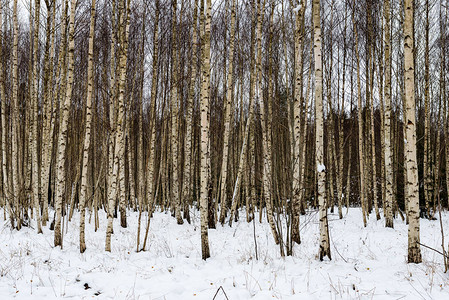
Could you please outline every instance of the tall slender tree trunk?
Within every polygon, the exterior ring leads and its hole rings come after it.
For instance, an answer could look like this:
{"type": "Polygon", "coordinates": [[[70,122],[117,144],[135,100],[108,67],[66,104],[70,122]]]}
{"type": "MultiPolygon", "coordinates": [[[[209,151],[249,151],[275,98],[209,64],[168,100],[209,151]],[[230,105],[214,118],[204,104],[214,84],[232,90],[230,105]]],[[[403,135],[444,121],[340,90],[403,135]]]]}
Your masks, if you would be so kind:
{"type": "Polygon", "coordinates": [[[429,64],[430,66],[429,57],[429,2],[430,1],[426,0],[426,12],[425,35],[425,77],[424,75],[425,83],[425,88],[424,93],[425,98],[424,129],[424,158],[423,166],[424,182],[424,186],[425,206],[428,215],[430,212],[430,193],[431,177],[429,176],[430,170],[429,158],[430,154],[429,136],[430,124],[429,106],[430,90],[430,77],[429,64]]]}
{"type": "MultiPolygon", "coordinates": [[[[370,167],[372,170],[372,179],[373,197],[373,201],[376,217],[378,221],[380,218],[378,203],[378,189],[377,184],[378,180],[378,176],[376,160],[376,142],[375,135],[374,112],[373,95],[374,93],[372,88],[374,84],[371,84],[369,99],[370,107],[370,129],[371,151],[371,158],[370,167]]],[[[374,77],[374,71],[372,71],[371,76],[371,82],[374,77]]]]}
{"type": "MultiPolygon", "coordinates": [[[[54,242],[55,246],[59,246],[62,248],[63,245],[61,227],[62,209],[66,178],[65,162],[66,158],[67,134],[68,128],[69,114],[72,92],[73,80],[74,58],[74,36],[76,0],[71,0],[71,9],[69,23],[69,29],[68,60],[68,78],[66,90],[60,114],[60,124],[58,140],[58,151],[56,163],[57,164],[55,206],[56,213],[54,242]]],[[[66,0],[66,5],[68,5],[68,0],[66,0]]]]}
{"type": "MultiPolygon", "coordinates": [[[[355,7],[353,7],[352,14],[352,18],[354,31],[355,41],[355,49],[357,65],[357,87],[358,109],[358,143],[359,165],[359,177],[360,175],[359,187],[362,212],[364,226],[366,227],[367,223],[366,218],[366,204],[367,200],[366,198],[365,175],[364,156],[363,151],[364,147],[363,138],[363,112],[361,91],[360,68],[360,60],[358,48],[358,34],[357,32],[354,14],[355,14],[355,7]]],[[[355,5],[355,1],[353,1],[353,5],[355,5]]]]}
{"type": "MultiPolygon", "coordinates": [[[[408,164],[406,144],[405,142],[407,138],[407,119],[406,121],[407,116],[406,112],[407,110],[407,106],[405,80],[405,49],[404,54],[400,67],[404,73],[402,73],[401,89],[402,108],[403,116],[403,124],[402,128],[404,140],[403,164],[404,184],[404,205],[406,216],[406,224],[409,224],[409,204],[407,200],[409,192],[408,179],[408,175],[407,168],[408,170],[407,162],[408,164]]],[[[404,19],[405,3],[404,5],[404,9],[401,9],[401,24],[404,24],[404,19]]],[[[404,40],[405,42],[405,26],[402,26],[403,32],[404,40]]],[[[411,31],[413,32],[413,28],[411,31]]],[[[413,45],[412,48],[413,51],[413,45]]],[[[414,57],[414,55],[411,56],[414,57]]]]}
{"type": "Polygon", "coordinates": [[[201,180],[200,189],[200,202],[201,224],[201,235],[202,255],[202,259],[205,260],[210,257],[209,243],[208,238],[208,206],[209,172],[212,171],[208,168],[209,144],[209,121],[208,117],[210,88],[210,46],[211,24],[211,0],[207,0],[206,14],[205,19],[205,30],[204,34],[202,59],[203,63],[202,71],[203,75],[201,93],[201,103],[200,107],[201,113],[200,117],[201,121],[201,161],[200,176],[201,180]]]}
{"type": "Polygon", "coordinates": [[[33,45],[34,51],[33,55],[34,59],[33,66],[33,73],[32,97],[31,101],[32,105],[32,114],[31,118],[32,122],[31,124],[32,132],[31,134],[32,138],[31,153],[32,151],[32,198],[34,203],[35,215],[38,233],[42,233],[40,210],[40,178],[38,154],[38,139],[39,121],[38,88],[39,76],[38,72],[39,56],[38,58],[39,51],[38,51],[40,19],[40,0],[35,0],[34,37],[33,45]]]}
{"type": "Polygon", "coordinates": [[[111,189],[116,189],[116,181],[112,184],[114,161],[115,158],[114,153],[114,149],[116,137],[116,121],[117,117],[116,110],[117,112],[116,95],[116,69],[116,35],[117,31],[116,8],[116,1],[112,0],[111,26],[110,63],[109,101],[109,125],[108,148],[108,166],[106,183],[107,183],[106,191],[107,195],[107,203],[108,225],[109,227],[109,221],[113,216],[113,210],[115,207],[115,203],[116,199],[110,199],[109,196],[111,189]]]}
{"type": "Polygon", "coordinates": [[[315,70],[315,100],[316,122],[316,134],[315,138],[316,148],[316,164],[318,175],[318,185],[317,196],[319,204],[320,241],[319,244],[319,257],[321,261],[326,256],[331,260],[327,211],[325,192],[326,176],[324,162],[324,134],[323,125],[324,113],[323,109],[322,72],[321,39],[320,0],[313,0],[312,14],[313,13],[314,42],[313,46],[314,50],[315,70]]]}
{"type": "Polygon", "coordinates": [[[11,227],[14,227],[14,216],[13,207],[14,195],[11,191],[10,178],[8,175],[8,170],[7,141],[9,122],[8,124],[6,109],[7,109],[6,102],[5,82],[4,63],[4,57],[2,52],[3,43],[4,39],[2,22],[3,2],[0,2],[0,86],[1,108],[2,145],[2,168],[3,190],[4,197],[8,212],[11,225],[11,227]]]}
{"type": "MultiPolygon", "coordinates": [[[[385,181],[385,114],[384,91],[384,65],[383,40],[381,41],[380,50],[377,58],[378,60],[379,68],[378,77],[377,75],[378,83],[379,106],[380,114],[380,139],[381,145],[380,162],[381,170],[379,176],[381,187],[381,205],[385,213],[386,184],[385,181]]],[[[382,23],[383,26],[383,20],[382,23]]]]}
{"type": "Polygon", "coordinates": [[[19,174],[19,140],[20,133],[19,128],[18,111],[19,107],[18,98],[18,39],[19,33],[17,11],[17,0],[13,0],[13,34],[12,67],[12,162],[11,160],[12,168],[12,179],[13,183],[12,196],[14,211],[14,216],[16,224],[16,228],[20,230],[22,225],[21,214],[19,209],[19,205],[21,189],[21,177],[19,174]]]}
{"type": "Polygon", "coordinates": [[[367,51],[369,66],[368,65],[369,75],[369,94],[367,100],[369,104],[368,110],[369,108],[370,122],[369,120],[370,129],[369,127],[370,133],[369,134],[371,142],[371,159],[369,162],[369,166],[371,170],[372,174],[372,189],[373,201],[376,217],[378,221],[380,218],[378,203],[378,175],[376,161],[376,142],[375,135],[374,112],[375,114],[374,105],[374,81],[375,61],[374,40],[372,16],[372,3],[368,0],[367,3],[368,32],[368,47],[367,51]]]}
{"type": "Polygon", "coordinates": [[[267,115],[265,118],[264,102],[262,90],[262,17],[264,5],[259,1],[259,7],[257,13],[257,60],[256,65],[257,73],[256,90],[255,88],[256,96],[256,100],[259,101],[261,126],[262,126],[262,139],[263,177],[263,191],[264,199],[266,204],[268,221],[276,244],[279,244],[279,238],[274,221],[272,202],[272,171],[271,138],[271,105],[270,103],[271,99],[267,99],[268,104],[267,115]]]}
{"type": "MultiPolygon", "coordinates": [[[[252,210],[254,215],[255,200],[255,180],[254,151],[254,133],[250,132],[254,130],[254,113],[255,115],[254,102],[255,78],[257,77],[257,69],[255,69],[254,58],[254,54],[256,46],[255,43],[255,35],[254,26],[252,26],[251,39],[250,59],[251,61],[250,86],[249,96],[248,117],[246,121],[246,124],[243,128],[243,115],[241,109],[242,131],[242,143],[237,171],[231,202],[231,211],[229,223],[230,227],[232,224],[233,218],[236,212],[241,183],[243,179],[243,175],[248,164],[247,161],[247,152],[250,151],[250,159],[252,164],[251,166],[253,173],[253,177],[250,184],[250,192],[253,206],[252,210]],[[250,145],[247,145],[249,141],[250,145]]],[[[251,2],[253,12],[252,17],[252,24],[254,24],[255,15],[256,15],[259,8],[259,0],[257,3],[257,9],[255,6],[255,1],[251,2]]]]}
{"type": "MultiPolygon", "coordinates": [[[[249,164],[249,169],[248,173],[252,176],[249,176],[248,182],[250,189],[250,194],[252,205],[252,216],[255,220],[255,210],[257,205],[256,192],[256,175],[255,152],[255,136],[254,132],[255,126],[254,113],[254,102],[255,84],[257,75],[257,71],[255,68],[255,61],[256,41],[257,13],[256,0],[251,0],[251,35],[250,54],[249,95],[249,113],[248,117],[249,123],[245,128],[245,135],[243,136],[244,140],[249,138],[249,146],[249,155],[248,162],[243,160],[242,165],[243,168],[249,164]]],[[[242,114],[243,112],[243,104],[242,106],[242,114]]]]}
{"type": "MultiPolygon", "coordinates": [[[[446,169],[445,173],[446,177],[446,191],[449,196],[449,143],[449,118],[448,101],[446,97],[446,56],[446,34],[447,30],[446,26],[448,18],[448,7],[446,4],[445,11],[445,16],[443,20],[442,15],[442,6],[440,3],[440,13],[439,11],[440,19],[440,40],[442,41],[442,45],[440,55],[441,55],[440,60],[441,65],[440,70],[440,97],[439,102],[443,101],[444,105],[443,118],[442,122],[442,126],[444,126],[445,146],[445,153],[441,154],[445,156],[446,165],[446,169]]],[[[440,161],[439,147],[437,148],[437,161],[440,161]]],[[[436,177],[439,179],[440,175],[438,170],[436,177]]],[[[438,144],[438,141],[437,144],[438,146],[441,142],[441,136],[438,144]]],[[[437,181],[437,186],[439,185],[439,181],[437,181]]],[[[439,106],[441,109],[441,102],[439,106]]],[[[440,115],[438,119],[440,121],[440,115]]]]}
{"type": "Polygon", "coordinates": [[[193,119],[193,110],[196,82],[199,73],[200,73],[198,61],[198,53],[199,43],[197,34],[198,26],[198,0],[195,0],[193,13],[192,38],[192,59],[193,63],[191,69],[190,87],[186,107],[186,130],[185,149],[183,186],[182,203],[184,203],[184,216],[190,223],[189,208],[191,202],[192,184],[192,157],[193,119]]]}
{"type": "Polygon", "coordinates": [[[34,122],[34,77],[33,73],[34,69],[33,59],[34,51],[34,42],[33,27],[34,29],[33,19],[35,12],[32,1],[30,0],[30,4],[29,25],[30,29],[29,34],[29,48],[30,58],[28,61],[28,71],[30,75],[28,77],[28,87],[26,95],[24,98],[26,111],[25,112],[25,125],[22,130],[23,134],[23,148],[21,148],[23,152],[23,162],[20,168],[24,174],[24,191],[22,200],[22,210],[24,213],[24,219],[27,220],[27,213],[24,209],[30,201],[30,208],[31,218],[35,217],[33,211],[35,202],[33,190],[33,169],[32,171],[33,164],[32,155],[34,144],[34,122]]]}
{"type": "Polygon", "coordinates": [[[150,147],[147,162],[147,193],[149,197],[148,210],[148,216],[149,218],[153,209],[155,200],[154,193],[154,181],[156,181],[154,172],[156,141],[156,127],[157,123],[156,104],[156,96],[158,79],[157,76],[158,72],[157,71],[159,51],[159,36],[158,32],[159,28],[159,13],[160,7],[159,0],[156,0],[156,9],[154,19],[155,19],[153,37],[152,79],[151,91],[150,100],[150,128],[149,145],[150,147]]]}
{"type": "Polygon", "coordinates": [[[138,219],[137,240],[137,247],[136,251],[139,252],[140,242],[141,218],[144,207],[147,203],[145,193],[145,185],[144,154],[143,133],[144,135],[143,124],[143,94],[144,88],[145,66],[145,43],[146,29],[145,22],[147,15],[147,10],[148,9],[144,8],[143,20],[141,29],[142,33],[140,53],[140,79],[139,88],[138,111],[138,127],[137,158],[137,189],[138,205],[139,215],[138,219]]]}
{"type": "Polygon", "coordinates": [[[227,200],[226,198],[227,184],[229,157],[229,147],[231,120],[232,120],[233,110],[232,106],[233,102],[233,74],[234,70],[233,66],[234,54],[234,49],[236,9],[236,0],[232,0],[231,15],[231,30],[229,48],[229,65],[227,79],[226,98],[224,114],[225,114],[224,128],[223,156],[222,161],[220,181],[219,196],[221,203],[220,222],[224,224],[225,211],[227,200]]]}
{"type": "Polygon", "coordinates": [[[385,87],[384,91],[385,107],[385,176],[386,188],[385,211],[385,226],[388,227],[393,228],[394,225],[393,220],[393,155],[391,140],[391,123],[392,119],[391,112],[391,64],[390,49],[391,45],[390,26],[391,22],[390,15],[390,0],[384,0],[384,43],[385,47],[384,51],[385,77],[385,87]]]}
{"type": "Polygon", "coordinates": [[[87,81],[86,108],[86,119],[85,121],[86,125],[84,141],[83,155],[80,198],[79,200],[80,220],[80,251],[82,254],[86,250],[85,239],[85,211],[86,201],[88,197],[87,192],[87,186],[90,142],[91,138],[92,114],[92,103],[94,78],[93,75],[94,64],[93,59],[95,28],[96,0],[92,0],[91,5],[89,40],[87,75],[87,81]]]}
{"type": "Polygon", "coordinates": [[[328,139],[328,149],[327,153],[328,161],[328,173],[327,171],[328,182],[327,186],[329,187],[327,195],[328,202],[326,206],[330,207],[330,212],[333,213],[334,211],[334,195],[335,197],[334,188],[334,184],[335,164],[337,163],[335,155],[336,144],[335,141],[335,124],[333,107],[332,102],[332,90],[331,86],[333,71],[333,29],[334,1],[332,0],[330,9],[331,11],[329,27],[329,51],[328,49],[329,54],[328,63],[324,66],[328,65],[327,70],[326,83],[327,89],[328,119],[329,119],[327,139],[328,139]]]}
{"type": "MultiPolygon", "coordinates": [[[[295,29],[295,88],[294,92],[293,125],[293,136],[294,138],[292,142],[294,144],[292,156],[293,172],[293,181],[292,189],[293,187],[292,232],[292,239],[296,244],[301,244],[299,228],[301,203],[301,188],[300,190],[301,183],[304,179],[303,177],[301,181],[301,166],[302,160],[300,161],[301,146],[307,143],[302,139],[301,130],[301,108],[303,100],[301,99],[302,95],[302,76],[301,72],[302,60],[302,24],[304,16],[305,8],[302,1],[300,3],[300,10],[296,12],[295,29]]],[[[307,114],[305,110],[303,114],[307,114]]],[[[306,120],[304,126],[307,122],[307,118],[306,120]]]]}
{"type": "MultiPolygon", "coordinates": [[[[49,219],[48,212],[50,173],[50,168],[54,143],[53,142],[54,125],[56,122],[56,109],[57,105],[53,102],[53,63],[55,52],[55,27],[56,1],[51,2],[47,0],[47,40],[49,37],[49,49],[48,58],[46,58],[45,76],[44,81],[46,84],[44,93],[43,124],[42,148],[41,187],[41,192],[43,193],[42,218],[42,223],[44,227],[49,219]]],[[[62,22],[62,35],[63,43],[65,43],[65,27],[66,22],[62,22]]],[[[66,16],[66,9],[63,7],[63,20],[66,16]]],[[[60,49],[61,56],[64,51],[64,49],[60,49]]]]}
{"type": "MultiPolygon", "coordinates": [[[[118,56],[119,58],[119,81],[118,112],[116,123],[116,133],[112,174],[108,196],[108,224],[106,232],[106,241],[105,250],[111,252],[111,237],[113,229],[112,225],[113,217],[113,212],[117,195],[117,190],[120,186],[120,203],[121,225],[122,227],[126,227],[126,215],[124,183],[124,163],[125,143],[124,132],[125,124],[124,101],[126,72],[127,50],[127,43],[129,23],[125,9],[126,9],[125,0],[120,0],[119,5],[119,36],[120,44],[118,56]]],[[[127,4],[129,9],[129,1],[127,4]]]]}
{"type": "Polygon", "coordinates": [[[127,60],[128,46],[128,41],[130,22],[130,0],[124,0],[119,2],[119,13],[122,17],[120,25],[120,52],[119,73],[120,75],[118,85],[119,90],[117,128],[118,136],[117,134],[116,146],[118,142],[120,150],[118,159],[119,165],[119,201],[120,221],[121,227],[126,228],[127,224],[126,210],[128,205],[126,199],[125,172],[125,162],[126,140],[126,117],[125,104],[127,60]]]}
{"type": "MultiPolygon", "coordinates": [[[[346,73],[346,61],[347,45],[346,41],[347,21],[348,11],[345,2],[345,17],[343,35],[343,42],[344,50],[343,48],[342,67],[342,76],[341,103],[339,111],[339,124],[338,122],[339,140],[338,162],[337,187],[338,191],[337,191],[339,214],[339,218],[342,219],[343,217],[342,208],[344,197],[343,190],[344,172],[343,174],[344,164],[344,131],[345,109],[345,88],[346,83],[345,79],[346,73]]],[[[348,171],[349,169],[349,162],[348,164],[348,171]]]]}
{"type": "Polygon", "coordinates": [[[175,213],[178,224],[183,224],[183,220],[181,212],[181,200],[179,187],[178,154],[178,129],[179,107],[180,100],[178,98],[178,78],[179,80],[178,71],[178,49],[177,32],[178,28],[177,23],[177,0],[172,0],[172,51],[171,55],[172,61],[172,69],[171,92],[171,136],[172,160],[172,185],[173,205],[175,209],[175,213]]]}
{"type": "MultiPolygon", "coordinates": [[[[274,6],[274,2],[272,1],[271,6],[272,6],[270,14],[270,35],[268,43],[268,89],[267,108],[265,112],[262,88],[262,64],[261,60],[262,46],[261,34],[262,30],[260,29],[258,37],[258,60],[257,64],[258,72],[258,83],[256,93],[259,104],[261,117],[260,117],[262,128],[263,162],[263,183],[264,199],[266,204],[268,220],[274,237],[275,243],[278,244],[282,241],[276,228],[274,217],[274,206],[273,202],[274,198],[274,183],[272,145],[272,101],[273,103],[272,92],[273,83],[272,74],[272,39],[274,6]]],[[[260,9],[258,13],[262,14],[264,10],[260,9]]],[[[281,246],[281,254],[283,248],[281,246]]],[[[258,24],[261,26],[262,22],[258,24]]]]}
{"type": "Polygon", "coordinates": [[[309,130],[309,116],[313,113],[309,111],[309,97],[311,89],[312,78],[313,54],[314,49],[310,46],[310,62],[308,76],[306,94],[305,92],[306,98],[304,110],[304,119],[301,131],[301,140],[305,141],[301,145],[302,148],[301,153],[301,157],[300,178],[301,178],[299,190],[300,190],[300,200],[299,200],[301,207],[302,205],[301,213],[305,213],[304,208],[306,205],[305,201],[306,195],[306,190],[305,192],[306,184],[306,169],[307,163],[306,159],[307,155],[306,151],[307,143],[307,137],[309,130]]]}
{"type": "Polygon", "coordinates": [[[419,195],[416,141],[415,112],[415,99],[414,76],[414,58],[413,54],[414,44],[413,24],[414,0],[404,0],[405,17],[404,24],[404,56],[405,78],[405,86],[406,108],[405,116],[406,136],[406,140],[405,147],[407,163],[407,180],[406,184],[408,191],[406,200],[409,210],[408,247],[408,263],[419,263],[422,261],[420,247],[419,243],[420,239],[419,232],[419,195]]]}

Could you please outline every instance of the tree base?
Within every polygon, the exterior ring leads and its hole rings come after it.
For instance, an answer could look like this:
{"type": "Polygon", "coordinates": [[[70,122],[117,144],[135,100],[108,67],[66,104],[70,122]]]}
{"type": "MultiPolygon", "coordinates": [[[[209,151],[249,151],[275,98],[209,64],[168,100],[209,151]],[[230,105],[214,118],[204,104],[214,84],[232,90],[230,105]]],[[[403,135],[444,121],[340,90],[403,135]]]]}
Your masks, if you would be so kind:
{"type": "Polygon", "coordinates": [[[326,256],[330,259],[328,260],[332,260],[331,255],[330,248],[328,247],[324,248],[323,246],[320,246],[319,257],[320,261],[323,261],[324,257],[326,257],[326,256]]]}

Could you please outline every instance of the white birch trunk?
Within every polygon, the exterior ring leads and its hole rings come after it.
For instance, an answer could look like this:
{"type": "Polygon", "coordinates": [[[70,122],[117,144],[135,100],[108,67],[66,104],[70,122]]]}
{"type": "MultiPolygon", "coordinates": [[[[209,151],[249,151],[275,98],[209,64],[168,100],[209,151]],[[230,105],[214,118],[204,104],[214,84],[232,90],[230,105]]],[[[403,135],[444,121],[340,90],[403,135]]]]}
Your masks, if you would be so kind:
{"type": "Polygon", "coordinates": [[[40,0],[35,0],[34,39],[34,54],[33,52],[34,59],[33,70],[32,100],[32,114],[31,118],[32,122],[31,124],[32,134],[31,132],[32,140],[31,150],[32,154],[32,197],[34,205],[37,228],[38,233],[42,233],[40,210],[40,178],[38,154],[38,129],[39,125],[38,100],[38,83],[39,79],[38,68],[39,59],[38,54],[39,31],[40,23],[39,24],[40,16],[40,0]]]}
{"type": "Polygon", "coordinates": [[[321,261],[326,256],[331,259],[327,214],[327,208],[325,194],[325,184],[326,176],[324,162],[324,145],[323,122],[324,115],[323,106],[322,75],[321,39],[320,0],[313,0],[313,6],[312,11],[313,15],[314,41],[313,47],[314,49],[315,71],[315,99],[316,121],[316,164],[318,176],[318,185],[317,196],[319,204],[320,241],[319,244],[319,257],[321,261]]]}
{"type": "Polygon", "coordinates": [[[210,170],[208,169],[209,141],[209,121],[208,117],[209,105],[210,81],[210,45],[211,23],[211,0],[207,0],[205,23],[205,29],[203,47],[203,69],[202,67],[203,77],[201,95],[201,103],[200,107],[201,113],[201,161],[200,176],[201,180],[200,195],[201,232],[202,255],[203,261],[210,257],[209,243],[208,238],[208,179],[210,170]]]}
{"type": "Polygon", "coordinates": [[[96,0],[92,0],[91,5],[90,25],[89,38],[88,61],[87,73],[88,73],[87,79],[88,83],[86,99],[86,125],[84,141],[83,155],[80,198],[79,200],[80,220],[80,251],[82,254],[86,250],[85,237],[85,211],[86,201],[88,197],[87,192],[87,187],[89,156],[89,151],[91,135],[92,117],[92,97],[94,96],[93,91],[93,72],[94,66],[93,57],[95,29],[95,16],[96,12],[95,8],[96,4],[96,0]]]}
{"type": "Polygon", "coordinates": [[[58,151],[56,163],[57,164],[56,171],[56,184],[55,207],[56,213],[54,242],[55,246],[59,246],[62,248],[63,245],[61,227],[62,210],[65,187],[66,180],[65,167],[68,125],[69,117],[69,112],[72,93],[74,61],[74,33],[75,21],[74,23],[75,16],[76,0],[71,0],[71,10],[69,22],[69,33],[68,56],[68,78],[66,92],[60,112],[60,126],[58,140],[58,151]]]}
{"type": "Polygon", "coordinates": [[[404,26],[404,56],[405,78],[406,115],[405,113],[406,139],[405,147],[407,164],[407,179],[406,183],[407,189],[407,197],[405,201],[408,202],[409,217],[408,238],[408,263],[419,263],[422,261],[420,248],[419,221],[419,192],[418,179],[417,156],[416,150],[415,103],[414,74],[414,58],[413,53],[414,45],[413,22],[413,15],[414,5],[413,0],[404,0],[405,15],[404,26]]]}
{"type": "Polygon", "coordinates": [[[392,118],[391,113],[391,64],[390,49],[391,45],[390,26],[390,0],[384,0],[384,19],[385,53],[385,88],[384,92],[385,104],[385,173],[386,190],[385,209],[385,226],[393,228],[394,225],[393,220],[393,154],[391,140],[391,122],[392,118]]]}

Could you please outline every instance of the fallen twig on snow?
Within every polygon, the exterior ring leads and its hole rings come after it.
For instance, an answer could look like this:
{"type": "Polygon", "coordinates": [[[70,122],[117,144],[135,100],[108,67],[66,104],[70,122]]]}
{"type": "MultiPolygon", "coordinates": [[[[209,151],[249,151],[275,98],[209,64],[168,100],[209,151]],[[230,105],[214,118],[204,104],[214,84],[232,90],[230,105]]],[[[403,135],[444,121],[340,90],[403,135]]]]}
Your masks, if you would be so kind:
{"type": "Polygon", "coordinates": [[[434,251],[442,255],[443,257],[448,258],[449,258],[449,256],[447,254],[443,253],[440,251],[431,247],[426,245],[419,242],[418,243],[418,244],[424,247],[434,251]]]}
{"type": "Polygon", "coordinates": [[[226,299],[230,300],[229,299],[227,296],[227,295],[224,290],[222,286],[220,286],[217,290],[213,298],[213,300],[215,300],[215,299],[218,294],[218,293],[220,290],[221,289],[223,293],[226,298],[226,299]]]}

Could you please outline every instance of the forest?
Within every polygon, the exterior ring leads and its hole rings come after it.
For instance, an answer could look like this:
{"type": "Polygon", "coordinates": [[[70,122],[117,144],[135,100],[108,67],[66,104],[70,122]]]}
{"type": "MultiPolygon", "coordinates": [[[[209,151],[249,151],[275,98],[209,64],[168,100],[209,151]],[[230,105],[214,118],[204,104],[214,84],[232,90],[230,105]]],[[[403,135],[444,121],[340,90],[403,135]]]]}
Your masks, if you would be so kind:
{"type": "MultiPolygon", "coordinates": [[[[299,257],[304,238],[313,250],[308,257],[326,265],[345,258],[328,235],[333,223],[354,235],[382,227],[393,242],[398,231],[406,237],[400,247],[404,268],[411,264],[429,264],[429,254],[437,255],[441,293],[449,293],[449,244],[445,226],[449,226],[449,87],[449,27],[449,0],[150,0],[0,0],[0,57],[1,147],[0,208],[4,221],[0,228],[0,245],[6,249],[7,239],[45,236],[47,250],[69,248],[81,255],[93,247],[97,252],[118,254],[114,248],[120,239],[131,239],[133,255],[151,251],[161,219],[174,232],[191,230],[200,261],[212,261],[219,250],[209,236],[246,229],[245,243],[253,243],[250,257],[258,262],[267,246],[279,260],[299,257]],[[257,242],[259,228],[264,228],[264,246],[257,242]],[[420,239],[427,234],[435,238],[431,246],[420,239]],[[358,229],[343,227],[345,219],[358,229]]],[[[223,285],[215,293],[228,298],[223,285]]],[[[6,266],[7,255],[0,265],[1,277],[6,266]]],[[[242,241],[234,238],[235,248],[242,241]]]]}

